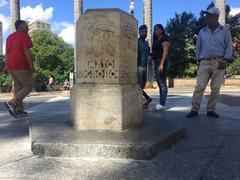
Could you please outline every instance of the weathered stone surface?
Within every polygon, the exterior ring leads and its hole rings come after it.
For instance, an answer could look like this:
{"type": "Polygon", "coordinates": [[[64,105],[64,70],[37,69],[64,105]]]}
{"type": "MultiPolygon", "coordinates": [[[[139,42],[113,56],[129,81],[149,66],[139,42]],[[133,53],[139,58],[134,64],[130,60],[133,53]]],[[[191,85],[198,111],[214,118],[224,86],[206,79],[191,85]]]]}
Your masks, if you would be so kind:
{"type": "Polygon", "coordinates": [[[118,130],[122,130],[127,128],[136,126],[142,123],[142,118],[143,114],[142,107],[142,99],[141,90],[138,85],[133,86],[123,85],[102,85],[84,84],[80,86],[75,86],[71,95],[71,108],[71,112],[72,110],[71,116],[72,124],[78,129],[101,129],[118,130]]]}
{"type": "Polygon", "coordinates": [[[83,16],[77,21],[77,59],[76,82],[79,84],[85,83],[104,84],[136,84],[137,80],[137,22],[134,17],[118,9],[98,9],[94,10],[87,10],[83,16]]]}
{"type": "MultiPolygon", "coordinates": [[[[209,167],[208,171],[204,174],[203,179],[209,180],[211,179],[215,180],[224,179],[240,179],[240,167],[239,163],[240,151],[239,152],[240,144],[240,133],[238,128],[232,128],[230,134],[230,130],[228,136],[226,136],[226,140],[222,146],[219,150],[214,159],[209,167]]],[[[235,127],[239,127],[240,123],[237,124],[239,125],[235,125],[235,127]]]]}
{"type": "Polygon", "coordinates": [[[33,157],[28,159],[24,159],[20,161],[17,161],[0,168],[0,179],[3,180],[29,179],[33,180],[99,180],[115,180],[119,179],[126,180],[156,180],[160,177],[164,179],[168,178],[161,174],[161,170],[157,169],[157,165],[149,161],[118,160],[114,160],[94,159],[88,160],[80,158],[41,158],[33,157]]]}
{"type": "MultiPolygon", "coordinates": [[[[35,155],[58,157],[76,157],[99,158],[119,158],[142,159],[150,159],[163,150],[167,148],[186,135],[186,131],[180,123],[178,123],[174,120],[167,120],[157,118],[151,113],[146,113],[144,117],[144,125],[136,128],[133,128],[122,131],[84,130],[75,130],[70,124],[63,121],[62,122],[50,121],[32,121],[30,127],[30,133],[32,145],[32,150],[35,155]]],[[[59,119],[56,115],[54,119],[59,119]]]]}
{"type": "MultiPolygon", "coordinates": [[[[9,118],[9,116],[5,118],[4,116],[0,116],[0,155],[1,153],[0,160],[0,167],[5,165],[6,164],[22,159],[27,158],[32,156],[31,148],[29,138],[29,126],[28,128],[29,122],[30,121],[22,119],[14,120],[9,118]]],[[[1,177],[0,175],[0,179],[2,179],[1,177]]],[[[1,175],[1,170],[0,173],[1,175]]]]}
{"type": "Polygon", "coordinates": [[[119,9],[96,9],[94,10],[87,10],[83,16],[78,19],[77,24],[76,63],[76,82],[74,87],[71,92],[71,121],[76,129],[94,129],[117,130],[122,130],[142,124],[142,91],[137,84],[137,20],[132,16],[119,9]]]}
{"type": "MultiPolygon", "coordinates": [[[[240,178],[239,168],[240,154],[239,155],[240,141],[240,127],[239,106],[228,106],[224,104],[218,103],[217,110],[222,117],[216,119],[207,117],[206,112],[207,100],[206,95],[203,99],[202,107],[198,118],[190,119],[185,118],[186,113],[190,110],[192,91],[184,94],[182,89],[169,89],[168,101],[165,112],[158,112],[150,110],[158,100],[158,91],[156,91],[150,96],[154,99],[148,110],[144,110],[145,118],[148,117],[159,124],[155,129],[159,132],[168,131],[170,125],[180,124],[187,128],[188,136],[170,148],[163,151],[150,160],[115,159],[93,158],[40,157],[36,156],[31,157],[32,154],[29,149],[30,143],[27,130],[24,126],[28,124],[28,118],[31,123],[36,123],[34,128],[39,128],[35,135],[45,141],[43,138],[49,139],[53,137],[61,139],[70,137],[70,131],[64,133],[60,127],[54,124],[56,123],[67,122],[69,117],[69,98],[57,97],[45,102],[44,97],[30,97],[27,104],[29,116],[19,119],[10,118],[10,116],[3,104],[7,99],[5,95],[1,97],[0,108],[0,168],[0,180],[33,179],[40,180],[80,179],[109,180],[107,179],[156,180],[176,180],[195,179],[210,180],[215,179],[219,180],[232,179],[236,180],[240,178]],[[46,126],[48,130],[40,132],[41,126],[46,126]],[[39,101],[44,103],[39,105],[39,101]],[[52,126],[48,125],[52,122],[52,126]]],[[[98,137],[97,139],[99,143],[103,142],[103,138],[92,131],[91,134],[98,137]]],[[[89,142],[89,137],[85,136],[81,136],[85,142],[89,142]]],[[[239,95],[239,91],[237,91],[228,94],[239,95]]],[[[137,134],[134,137],[139,138],[144,137],[137,134]]],[[[77,138],[70,143],[77,143],[77,138]]],[[[123,144],[129,139],[124,139],[123,144]]],[[[111,139],[117,139],[114,135],[111,139]]]]}

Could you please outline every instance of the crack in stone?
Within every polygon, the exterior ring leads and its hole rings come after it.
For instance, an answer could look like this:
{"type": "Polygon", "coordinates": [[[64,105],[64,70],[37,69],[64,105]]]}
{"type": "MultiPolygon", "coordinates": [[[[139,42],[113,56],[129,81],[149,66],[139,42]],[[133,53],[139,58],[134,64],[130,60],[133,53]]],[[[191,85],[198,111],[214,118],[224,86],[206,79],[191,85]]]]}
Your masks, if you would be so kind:
{"type": "Polygon", "coordinates": [[[13,163],[19,162],[23,160],[29,159],[33,157],[37,157],[33,155],[32,155],[30,156],[29,156],[22,158],[12,161],[5,163],[7,164],[0,165],[0,169],[1,168],[5,166],[9,165],[13,163]]]}
{"type": "Polygon", "coordinates": [[[227,141],[230,139],[231,134],[230,133],[226,135],[224,140],[223,141],[213,154],[212,159],[211,156],[209,160],[206,164],[205,168],[202,169],[196,177],[196,180],[203,180],[204,178],[204,176],[208,170],[209,170],[211,166],[214,162],[218,156],[219,154],[225,146],[227,141]]]}

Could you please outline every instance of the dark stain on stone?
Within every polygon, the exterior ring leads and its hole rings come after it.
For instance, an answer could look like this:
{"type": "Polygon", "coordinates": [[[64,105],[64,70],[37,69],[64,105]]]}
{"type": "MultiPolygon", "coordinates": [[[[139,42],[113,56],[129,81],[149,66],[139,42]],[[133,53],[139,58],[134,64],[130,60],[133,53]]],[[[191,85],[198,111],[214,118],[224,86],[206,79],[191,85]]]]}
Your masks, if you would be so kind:
{"type": "Polygon", "coordinates": [[[107,125],[111,124],[112,122],[118,120],[114,117],[109,117],[105,119],[104,124],[107,125]]]}

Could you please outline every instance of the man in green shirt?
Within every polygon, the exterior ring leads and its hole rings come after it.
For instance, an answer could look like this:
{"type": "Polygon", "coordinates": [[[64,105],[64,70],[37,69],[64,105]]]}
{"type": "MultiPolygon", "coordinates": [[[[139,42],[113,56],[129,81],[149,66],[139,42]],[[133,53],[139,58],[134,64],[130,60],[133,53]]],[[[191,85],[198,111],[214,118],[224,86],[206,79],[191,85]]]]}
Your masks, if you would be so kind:
{"type": "MultiPolygon", "coordinates": [[[[145,40],[147,36],[147,26],[145,25],[143,25],[139,27],[139,35],[140,37],[138,39],[138,82],[141,88],[144,89],[145,85],[146,85],[147,77],[147,71],[148,57],[150,53],[150,48],[148,42],[145,40]]],[[[153,100],[147,95],[147,93],[143,90],[143,96],[144,96],[146,100],[144,104],[143,105],[144,108],[147,108],[149,103],[153,100]]]]}

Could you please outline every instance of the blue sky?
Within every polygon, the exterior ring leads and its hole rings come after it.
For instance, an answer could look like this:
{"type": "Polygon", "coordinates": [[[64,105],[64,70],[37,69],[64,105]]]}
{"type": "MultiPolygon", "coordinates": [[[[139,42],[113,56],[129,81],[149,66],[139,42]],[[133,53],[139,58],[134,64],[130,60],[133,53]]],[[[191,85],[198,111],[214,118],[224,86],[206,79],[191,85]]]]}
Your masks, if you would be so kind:
{"type": "MultiPolygon", "coordinates": [[[[21,18],[28,20],[39,18],[49,20],[52,24],[52,30],[64,39],[66,42],[73,43],[73,0],[21,0],[21,18]]],[[[160,23],[165,25],[168,20],[173,17],[175,13],[180,13],[184,11],[193,12],[197,18],[201,10],[205,9],[212,0],[170,0],[166,1],[160,0],[153,0],[153,24],[160,23]]],[[[119,8],[128,11],[130,0],[83,0],[84,10],[94,8],[119,8]]],[[[6,37],[10,34],[9,19],[10,14],[9,7],[9,0],[0,0],[0,19],[3,23],[4,35],[4,44],[6,37]]],[[[142,22],[142,0],[135,0],[135,16],[140,25],[142,22]]],[[[227,0],[227,3],[233,8],[233,13],[240,12],[240,0],[227,0]]]]}

